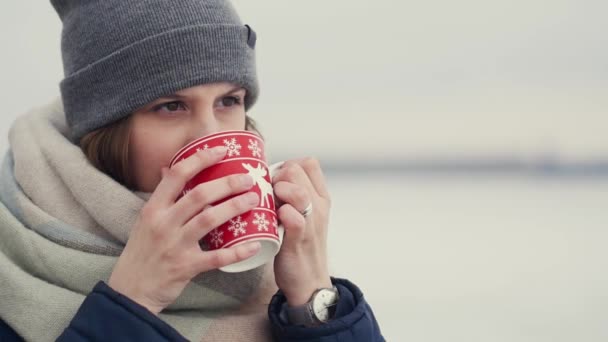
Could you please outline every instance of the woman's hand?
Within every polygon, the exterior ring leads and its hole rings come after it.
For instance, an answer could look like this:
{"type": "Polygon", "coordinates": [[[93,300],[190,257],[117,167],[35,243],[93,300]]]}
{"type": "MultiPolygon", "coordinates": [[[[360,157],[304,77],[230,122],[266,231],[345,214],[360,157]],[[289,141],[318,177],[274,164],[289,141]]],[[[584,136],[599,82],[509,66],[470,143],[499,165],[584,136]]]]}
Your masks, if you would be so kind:
{"type": "Polygon", "coordinates": [[[330,199],[321,168],[318,161],[312,158],[288,161],[277,171],[272,180],[275,196],[284,203],[277,208],[277,214],[285,230],[283,243],[274,263],[275,278],[278,286],[284,293],[290,306],[302,305],[308,301],[315,290],[332,286],[327,263],[327,238],[330,204],[330,199]],[[306,218],[301,213],[312,203],[312,212],[306,218]]]}
{"type": "Polygon", "coordinates": [[[163,177],[148,201],[142,209],[126,245],[109,279],[110,287],[157,314],[177,298],[192,278],[200,273],[225,266],[248,258],[257,253],[260,247],[259,242],[230,248],[211,251],[202,251],[199,245],[199,240],[212,230],[232,218],[248,211],[255,207],[260,200],[255,192],[242,193],[253,187],[254,183],[249,175],[232,175],[199,185],[175,202],[186,183],[198,173],[221,160],[227,152],[225,148],[220,147],[207,150],[202,150],[175,165],[170,169],[162,168],[163,177]],[[220,204],[206,208],[210,204],[234,194],[242,194],[220,204]]]}

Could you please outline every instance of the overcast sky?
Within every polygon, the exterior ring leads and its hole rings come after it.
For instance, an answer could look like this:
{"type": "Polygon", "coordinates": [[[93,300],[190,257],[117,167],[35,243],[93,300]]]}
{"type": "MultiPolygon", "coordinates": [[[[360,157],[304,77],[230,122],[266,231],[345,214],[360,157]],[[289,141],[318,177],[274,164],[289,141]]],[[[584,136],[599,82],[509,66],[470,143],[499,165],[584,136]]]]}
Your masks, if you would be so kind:
{"type": "MultiPolygon", "coordinates": [[[[260,121],[271,152],[280,156],[316,155],[325,158],[413,158],[424,156],[522,155],[532,158],[548,153],[571,159],[608,157],[608,33],[608,2],[587,0],[432,1],[352,0],[319,1],[240,0],[234,2],[244,22],[250,24],[258,33],[257,57],[262,96],[250,113],[260,121]]],[[[5,133],[13,119],[33,105],[42,104],[58,95],[58,83],[63,75],[59,48],[61,24],[49,1],[5,1],[0,12],[0,76],[4,112],[0,119],[0,147],[6,148],[5,133]]]]}

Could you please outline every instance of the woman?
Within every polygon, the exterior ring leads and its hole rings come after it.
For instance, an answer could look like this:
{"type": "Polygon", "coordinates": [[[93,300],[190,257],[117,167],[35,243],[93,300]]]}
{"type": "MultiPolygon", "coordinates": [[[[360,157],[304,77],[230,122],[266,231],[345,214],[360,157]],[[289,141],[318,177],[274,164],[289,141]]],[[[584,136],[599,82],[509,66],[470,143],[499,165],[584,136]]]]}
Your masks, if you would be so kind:
{"type": "Polygon", "coordinates": [[[228,2],[222,0],[138,1],[100,0],[95,1],[51,0],[63,23],[62,44],[65,78],[61,83],[62,101],[35,110],[15,121],[9,136],[11,149],[3,162],[0,215],[0,340],[154,340],[235,341],[383,341],[377,322],[358,288],[347,280],[330,278],[327,265],[326,244],[330,200],[319,164],[314,159],[288,160],[272,179],[275,194],[283,203],[277,213],[285,229],[283,245],[273,264],[238,274],[221,273],[218,268],[253,256],[260,247],[255,243],[212,252],[200,250],[199,239],[227,220],[253,208],[258,199],[252,191],[253,181],[245,176],[231,176],[202,184],[177,201],[178,195],[189,178],[222,159],[227,150],[218,148],[202,151],[168,169],[170,158],[184,145],[198,137],[224,130],[256,128],[245,112],[256,102],[258,91],[254,57],[255,31],[242,23],[228,2]],[[214,207],[210,204],[235,193],[243,193],[214,207]]]}

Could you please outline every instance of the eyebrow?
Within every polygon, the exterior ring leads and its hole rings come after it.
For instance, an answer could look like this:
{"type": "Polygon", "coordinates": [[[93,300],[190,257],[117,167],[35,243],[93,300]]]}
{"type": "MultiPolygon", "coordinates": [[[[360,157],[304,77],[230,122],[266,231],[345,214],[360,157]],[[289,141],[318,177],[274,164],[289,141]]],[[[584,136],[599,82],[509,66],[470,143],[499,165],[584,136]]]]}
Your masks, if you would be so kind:
{"type": "MultiPolygon", "coordinates": [[[[154,101],[155,102],[159,100],[166,99],[184,99],[189,97],[178,93],[174,93],[169,95],[163,96],[154,101]]],[[[215,100],[222,97],[233,94],[242,90],[245,90],[245,88],[241,86],[237,86],[232,89],[216,97],[215,100]]]]}

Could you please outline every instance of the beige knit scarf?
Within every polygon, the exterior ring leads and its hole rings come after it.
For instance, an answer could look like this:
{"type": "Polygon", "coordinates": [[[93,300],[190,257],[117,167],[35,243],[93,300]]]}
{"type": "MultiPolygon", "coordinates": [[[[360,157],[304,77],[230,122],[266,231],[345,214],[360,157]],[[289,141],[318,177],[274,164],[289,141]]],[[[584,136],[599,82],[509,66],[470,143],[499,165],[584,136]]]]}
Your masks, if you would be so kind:
{"type": "MultiPolygon", "coordinates": [[[[88,293],[99,280],[107,281],[140,210],[145,202],[146,194],[132,192],[92,166],[78,147],[70,142],[61,102],[57,100],[51,104],[32,110],[16,120],[9,133],[10,149],[5,157],[0,170],[0,317],[28,341],[54,341],[67,326],[88,293]]],[[[174,303],[161,313],[160,317],[192,341],[271,341],[266,311],[268,302],[276,290],[271,265],[235,275],[214,270],[198,276],[174,303]]]]}

